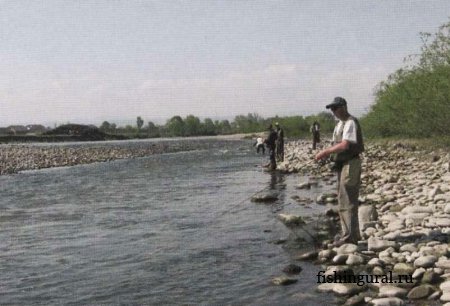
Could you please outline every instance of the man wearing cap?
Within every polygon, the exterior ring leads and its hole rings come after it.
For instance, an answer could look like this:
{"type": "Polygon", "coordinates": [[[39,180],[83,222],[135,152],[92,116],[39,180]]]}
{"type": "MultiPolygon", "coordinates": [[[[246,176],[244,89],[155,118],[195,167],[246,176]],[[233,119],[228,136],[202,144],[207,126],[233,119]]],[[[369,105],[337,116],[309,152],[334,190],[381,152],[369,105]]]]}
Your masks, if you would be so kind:
{"type": "Polygon", "coordinates": [[[358,201],[361,171],[361,161],[359,155],[364,151],[364,147],[361,128],[358,120],[349,114],[347,110],[347,103],[345,99],[341,97],[336,97],[331,104],[327,104],[326,108],[331,110],[339,120],[333,132],[333,146],[327,148],[319,152],[315,157],[316,160],[324,159],[331,155],[331,160],[334,161],[338,177],[338,202],[342,233],[341,239],[335,242],[336,244],[349,243],[356,243],[360,239],[358,219],[358,201]]]}
{"type": "Polygon", "coordinates": [[[282,128],[280,126],[278,122],[275,123],[277,135],[276,148],[276,160],[282,162],[284,161],[284,132],[282,128]]]}
{"type": "Polygon", "coordinates": [[[276,168],[276,164],[275,153],[277,137],[277,132],[273,130],[272,124],[270,124],[268,128],[269,132],[269,134],[267,138],[266,138],[264,142],[268,148],[269,149],[269,153],[270,163],[267,165],[270,170],[275,170],[276,168]]]}

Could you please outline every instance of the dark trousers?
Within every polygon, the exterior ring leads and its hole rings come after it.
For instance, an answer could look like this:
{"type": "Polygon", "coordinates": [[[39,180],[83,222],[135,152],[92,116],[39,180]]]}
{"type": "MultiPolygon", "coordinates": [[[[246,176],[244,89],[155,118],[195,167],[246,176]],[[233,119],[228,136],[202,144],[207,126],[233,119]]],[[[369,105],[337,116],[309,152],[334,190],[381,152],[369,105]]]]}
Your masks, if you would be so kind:
{"type": "Polygon", "coordinates": [[[270,162],[269,165],[269,169],[274,170],[276,169],[276,163],[275,152],[275,148],[269,148],[269,158],[270,162]]]}
{"type": "Polygon", "coordinates": [[[318,133],[313,133],[313,149],[316,149],[316,145],[319,141],[320,143],[320,134],[318,133]]]}
{"type": "Polygon", "coordinates": [[[265,155],[265,149],[264,144],[260,144],[258,145],[257,146],[257,153],[261,152],[259,151],[261,150],[263,155],[264,153],[265,155]]]}

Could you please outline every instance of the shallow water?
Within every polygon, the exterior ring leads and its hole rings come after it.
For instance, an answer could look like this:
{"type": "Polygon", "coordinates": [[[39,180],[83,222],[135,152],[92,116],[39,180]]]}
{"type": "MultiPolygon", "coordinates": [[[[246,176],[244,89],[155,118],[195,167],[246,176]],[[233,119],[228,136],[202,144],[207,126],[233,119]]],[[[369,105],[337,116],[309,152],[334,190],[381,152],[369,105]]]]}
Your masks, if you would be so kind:
{"type": "Polygon", "coordinates": [[[307,263],[298,263],[305,269],[296,277],[300,282],[286,287],[274,286],[270,281],[272,277],[281,276],[283,267],[292,262],[298,248],[274,243],[278,239],[292,236],[291,232],[275,218],[278,212],[313,215],[322,211],[322,207],[303,208],[289,198],[294,194],[313,197],[321,192],[320,188],[300,193],[293,188],[300,178],[295,175],[273,175],[263,172],[259,165],[266,160],[256,155],[250,141],[226,141],[204,140],[211,142],[205,150],[156,155],[142,158],[25,172],[20,174],[0,177],[1,190],[0,207],[0,304],[80,305],[85,304],[206,305],[325,305],[332,301],[332,296],[315,294],[318,267],[307,263]],[[272,204],[254,204],[249,197],[261,190],[270,190],[279,194],[279,200],[272,204]]]}

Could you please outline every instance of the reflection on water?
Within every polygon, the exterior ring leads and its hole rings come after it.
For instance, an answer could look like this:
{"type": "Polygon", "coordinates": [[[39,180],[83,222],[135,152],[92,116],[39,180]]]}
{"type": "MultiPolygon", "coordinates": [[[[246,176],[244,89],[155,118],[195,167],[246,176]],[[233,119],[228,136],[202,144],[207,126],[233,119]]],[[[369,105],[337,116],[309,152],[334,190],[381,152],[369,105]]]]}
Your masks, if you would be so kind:
{"type": "Polygon", "coordinates": [[[281,275],[282,268],[291,262],[293,254],[272,242],[289,235],[289,231],[276,218],[276,212],[312,214],[314,210],[307,211],[289,199],[298,177],[265,172],[258,166],[262,161],[255,153],[250,143],[243,141],[234,142],[212,141],[207,150],[158,155],[144,158],[29,172],[17,175],[0,177],[2,196],[0,200],[0,263],[1,304],[45,305],[82,304],[125,304],[178,305],[194,304],[259,305],[321,305],[321,301],[314,292],[316,267],[306,264],[297,284],[287,287],[271,286],[270,278],[281,275]],[[278,202],[270,205],[254,205],[248,196],[267,188],[279,194],[278,202]],[[298,296],[298,292],[310,292],[310,295],[298,296]]]}

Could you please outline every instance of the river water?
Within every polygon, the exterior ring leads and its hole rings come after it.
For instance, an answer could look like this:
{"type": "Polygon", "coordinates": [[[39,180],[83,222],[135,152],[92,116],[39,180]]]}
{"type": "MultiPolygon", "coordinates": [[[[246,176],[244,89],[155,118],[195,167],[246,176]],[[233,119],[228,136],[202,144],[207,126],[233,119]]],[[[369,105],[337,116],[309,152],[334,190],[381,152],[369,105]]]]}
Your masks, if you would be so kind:
{"type": "Polygon", "coordinates": [[[294,261],[295,254],[309,246],[297,248],[292,233],[275,217],[279,213],[293,213],[312,216],[324,210],[313,203],[310,208],[304,208],[291,199],[292,195],[315,197],[323,190],[319,188],[301,193],[293,187],[303,178],[295,175],[268,174],[258,166],[267,161],[257,154],[249,141],[208,140],[208,146],[201,150],[157,155],[141,158],[24,172],[0,177],[0,305],[90,305],[94,304],[127,305],[328,305],[333,297],[315,292],[318,267],[308,263],[294,261]],[[291,263],[301,264],[303,271],[295,277],[299,282],[289,286],[276,286],[271,284],[271,278],[283,275],[282,268],[291,263]],[[260,190],[275,192],[280,198],[273,204],[254,204],[249,198],[260,190]],[[275,243],[286,237],[289,241],[284,244],[275,243]]]}

